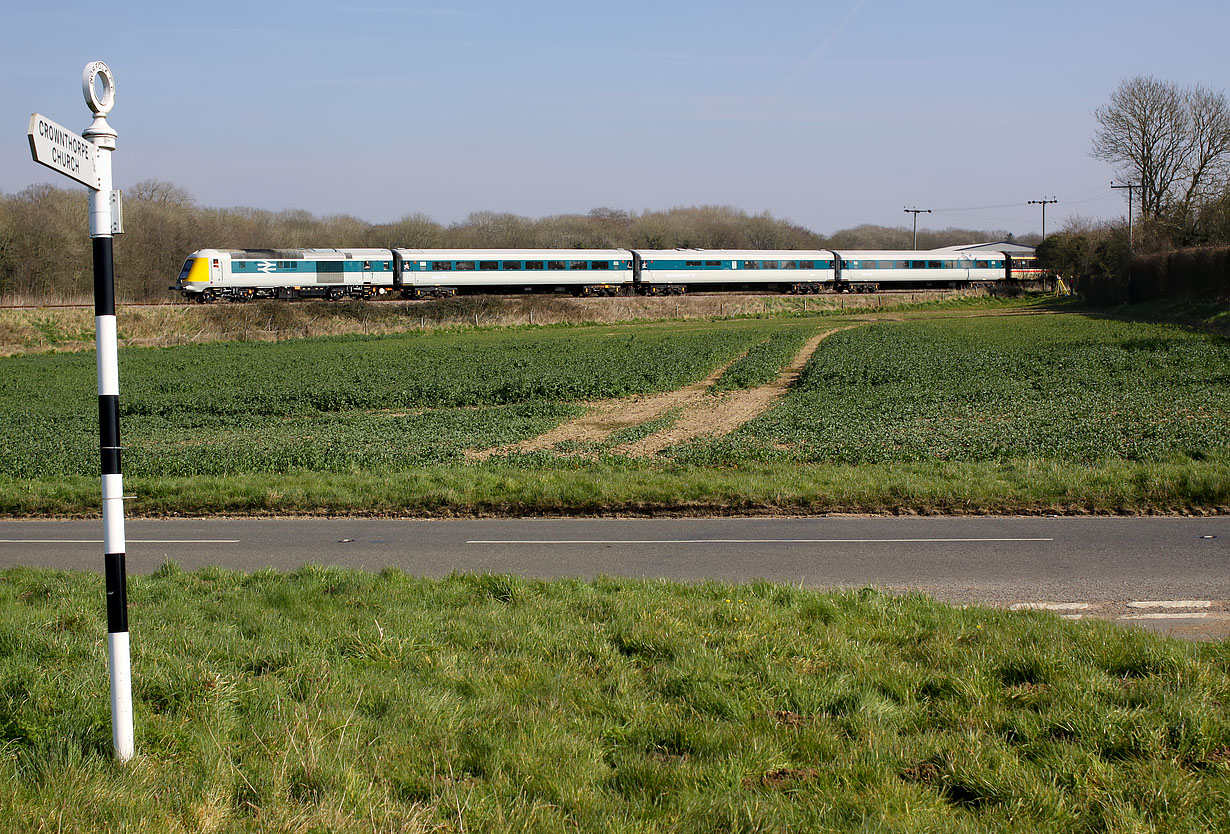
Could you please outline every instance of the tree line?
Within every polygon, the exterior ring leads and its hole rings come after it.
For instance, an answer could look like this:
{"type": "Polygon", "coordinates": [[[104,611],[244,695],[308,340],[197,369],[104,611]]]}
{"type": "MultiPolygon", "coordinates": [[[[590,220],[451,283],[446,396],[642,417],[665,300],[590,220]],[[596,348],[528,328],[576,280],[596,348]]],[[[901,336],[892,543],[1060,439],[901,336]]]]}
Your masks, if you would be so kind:
{"type": "MultiPolygon", "coordinates": [[[[200,206],[187,191],[164,181],[145,181],[124,189],[124,233],[114,240],[118,298],[125,301],[164,300],[188,253],[205,248],[395,247],[418,248],[689,248],[722,249],[912,248],[911,229],[863,225],[825,236],[768,213],[750,213],[728,206],[697,206],[638,212],[610,208],[538,218],[488,211],[474,212],[460,222],[443,224],[422,213],[411,213],[392,223],[374,224],[349,215],[317,216],[302,210],[271,211],[249,208],[213,208],[200,206]]],[[[79,189],[37,185],[11,195],[0,194],[0,303],[31,302],[48,299],[88,297],[92,291],[92,262],[86,194],[79,189]]],[[[951,229],[919,231],[919,249],[1012,237],[1004,231],[951,229]]]]}

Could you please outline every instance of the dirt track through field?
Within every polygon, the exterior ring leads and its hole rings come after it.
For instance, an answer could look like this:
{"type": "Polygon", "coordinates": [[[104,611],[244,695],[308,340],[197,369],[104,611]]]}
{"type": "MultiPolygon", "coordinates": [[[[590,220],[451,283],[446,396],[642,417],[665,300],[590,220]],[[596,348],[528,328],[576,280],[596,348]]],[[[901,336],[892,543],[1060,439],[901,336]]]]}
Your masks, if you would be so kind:
{"type": "Polygon", "coordinates": [[[677,390],[661,394],[600,401],[589,403],[585,414],[537,437],[510,446],[468,454],[470,460],[483,460],[495,454],[549,450],[565,442],[602,443],[619,431],[657,419],[676,409],[682,409],[682,414],[674,423],[646,437],[611,449],[613,453],[637,456],[650,456],[672,445],[698,438],[723,436],[765,411],[792,386],[821,341],[829,335],[859,325],[850,325],[825,331],[812,337],[773,382],[754,388],[713,394],[708,390],[723,374],[728,365],[721,366],[701,381],[677,390]]]}

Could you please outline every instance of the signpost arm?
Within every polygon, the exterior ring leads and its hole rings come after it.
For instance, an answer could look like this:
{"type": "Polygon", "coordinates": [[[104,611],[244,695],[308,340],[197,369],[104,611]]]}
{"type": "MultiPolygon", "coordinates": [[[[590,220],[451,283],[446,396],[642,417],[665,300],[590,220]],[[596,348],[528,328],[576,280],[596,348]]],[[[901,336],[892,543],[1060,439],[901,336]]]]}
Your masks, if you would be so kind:
{"type": "Polygon", "coordinates": [[[95,117],[92,125],[81,134],[97,148],[98,188],[89,193],[90,234],[93,252],[101,474],[110,682],[114,747],[116,758],[123,763],[134,756],[134,745],[131,674],[126,591],[125,541],[119,414],[118,353],[113,263],[112,188],[111,155],[116,145],[116,132],[105,122],[114,100],[114,82],[106,65],[96,61],[84,68],[83,91],[95,117]],[[95,83],[102,82],[101,94],[95,83]]]}

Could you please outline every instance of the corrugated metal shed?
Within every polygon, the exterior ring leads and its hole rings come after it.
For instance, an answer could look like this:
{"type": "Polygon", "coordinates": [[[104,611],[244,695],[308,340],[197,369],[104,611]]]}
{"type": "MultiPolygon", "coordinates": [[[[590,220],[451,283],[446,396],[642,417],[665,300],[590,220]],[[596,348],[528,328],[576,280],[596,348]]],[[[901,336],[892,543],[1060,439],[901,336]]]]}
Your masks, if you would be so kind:
{"type": "Polygon", "coordinates": [[[955,251],[992,251],[1021,254],[1031,254],[1035,252],[1035,247],[1004,241],[959,245],[945,248],[955,251]]]}

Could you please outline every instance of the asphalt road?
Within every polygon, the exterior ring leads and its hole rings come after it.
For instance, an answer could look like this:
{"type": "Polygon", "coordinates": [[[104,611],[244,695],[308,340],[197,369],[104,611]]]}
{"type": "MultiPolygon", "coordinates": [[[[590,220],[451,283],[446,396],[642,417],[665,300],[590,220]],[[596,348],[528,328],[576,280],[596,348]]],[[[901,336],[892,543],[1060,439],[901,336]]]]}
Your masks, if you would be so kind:
{"type": "MultiPolygon", "coordinates": [[[[440,577],[454,571],[510,573],[541,578],[611,575],[696,581],[765,579],[820,588],[873,586],[891,590],[921,590],[947,602],[1052,608],[1065,617],[1105,617],[1178,635],[1207,639],[1230,637],[1230,516],[1199,518],[1000,518],[512,519],[453,520],[271,519],[131,520],[127,523],[129,572],[148,573],[170,558],[188,571],[209,565],[248,570],[269,567],[289,571],[305,564],[327,564],[371,570],[394,566],[416,575],[440,577]]],[[[100,521],[0,521],[0,568],[21,564],[73,570],[102,570],[100,521]]]]}

